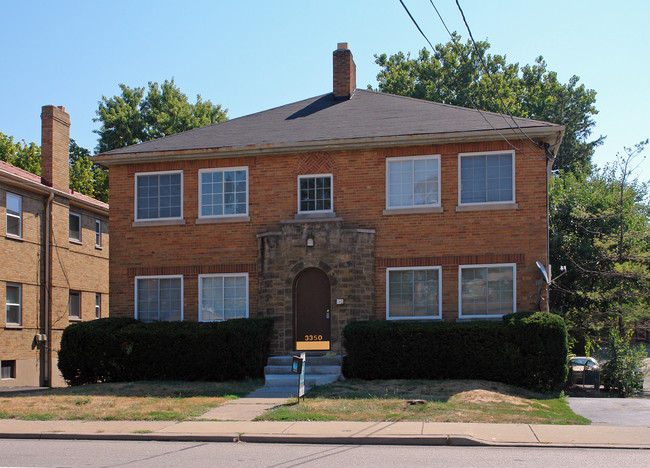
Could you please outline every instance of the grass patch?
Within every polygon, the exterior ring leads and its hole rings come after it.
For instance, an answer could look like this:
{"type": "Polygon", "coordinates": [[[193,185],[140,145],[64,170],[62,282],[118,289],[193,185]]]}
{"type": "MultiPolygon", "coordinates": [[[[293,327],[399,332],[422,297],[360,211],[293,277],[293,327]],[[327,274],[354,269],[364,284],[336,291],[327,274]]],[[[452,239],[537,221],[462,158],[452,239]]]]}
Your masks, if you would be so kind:
{"type": "Polygon", "coordinates": [[[159,421],[184,420],[199,416],[229,400],[244,396],[263,385],[262,379],[226,382],[192,382],[160,381],[113,383],[96,384],[54,389],[36,393],[20,392],[2,395],[0,419],[48,420],[155,420],[159,421]]]}
{"type": "Polygon", "coordinates": [[[412,380],[370,381],[349,380],[313,388],[306,396],[305,402],[293,403],[268,411],[257,420],[292,421],[339,420],[356,421],[420,421],[548,424],[589,424],[589,420],[573,413],[562,394],[542,394],[495,382],[467,380],[441,381],[412,380]],[[425,404],[408,405],[408,400],[426,400],[425,404]]]}

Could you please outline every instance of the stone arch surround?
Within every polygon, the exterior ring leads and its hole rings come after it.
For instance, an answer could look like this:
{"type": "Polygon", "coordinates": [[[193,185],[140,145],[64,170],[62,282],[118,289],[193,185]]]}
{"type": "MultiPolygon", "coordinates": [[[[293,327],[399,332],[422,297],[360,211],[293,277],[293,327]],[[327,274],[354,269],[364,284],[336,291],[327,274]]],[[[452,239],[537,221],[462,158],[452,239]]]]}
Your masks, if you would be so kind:
{"type": "Polygon", "coordinates": [[[294,351],[293,287],[296,276],[307,267],[319,268],[327,274],[331,287],[331,324],[332,340],[331,351],[339,354],[344,353],[342,342],[342,333],[344,326],[353,321],[369,319],[372,315],[375,282],[374,259],[375,230],[361,229],[345,226],[340,218],[283,221],[278,229],[258,234],[258,316],[274,318],[274,331],[271,344],[271,355],[286,354],[294,351]],[[306,247],[308,235],[314,236],[314,247],[306,247]],[[337,299],[343,299],[343,304],[337,304],[337,299]]]}

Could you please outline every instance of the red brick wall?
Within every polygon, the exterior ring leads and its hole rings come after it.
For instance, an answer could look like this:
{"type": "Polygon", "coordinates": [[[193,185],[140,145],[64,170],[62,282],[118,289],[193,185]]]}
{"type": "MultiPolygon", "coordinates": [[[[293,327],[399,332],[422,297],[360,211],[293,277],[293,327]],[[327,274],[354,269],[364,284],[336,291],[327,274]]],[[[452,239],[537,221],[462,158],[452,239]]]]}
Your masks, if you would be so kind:
{"type": "Polygon", "coordinates": [[[134,316],[134,276],[154,274],[184,274],[185,318],[193,321],[197,315],[198,274],[219,271],[248,271],[250,275],[250,313],[254,317],[257,305],[257,243],[256,234],[274,229],[282,220],[293,219],[297,210],[297,173],[333,172],[334,210],[348,224],[355,227],[376,229],[376,270],[375,317],[385,318],[385,268],[393,263],[443,265],[443,316],[450,321],[458,316],[458,263],[517,263],[517,310],[530,310],[536,305],[536,282],[539,277],[534,261],[546,262],[546,168],[543,152],[525,147],[526,156],[517,151],[515,166],[516,209],[457,212],[458,196],[458,153],[511,149],[504,142],[454,144],[341,152],[280,155],[113,166],[110,177],[112,249],[110,262],[111,315],[134,316]],[[385,185],[386,157],[426,155],[441,154],[442,213],[382,215],[386,202],[385,185]],[[249,166],[249,222],[198,224],[198,170],[202,168],[249,166]],[[134,173],[183,169],[185,225],[134,227],[134,173]]]}

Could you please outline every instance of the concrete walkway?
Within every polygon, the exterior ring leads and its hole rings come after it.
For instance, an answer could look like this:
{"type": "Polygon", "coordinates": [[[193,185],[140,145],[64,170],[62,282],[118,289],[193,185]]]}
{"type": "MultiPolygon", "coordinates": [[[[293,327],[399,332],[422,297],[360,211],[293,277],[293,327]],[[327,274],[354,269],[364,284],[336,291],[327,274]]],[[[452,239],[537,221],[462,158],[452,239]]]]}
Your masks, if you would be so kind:
{"type": "Polygon", "coordinates": [[[220,406],[214,408],[195,419],[200,420],[239,421],[251,421],[262,414],[267,410],[286,403],[288,398],[276,398],[256,397],[249,395],[249,396],[232,400],[220,406]]]}
{"type": "Polygon", "coordinates": [[[178,441],[299,443],[429,445],[473,446],[477,445],[498,446],[517,446],[606,448],[629,448],[650,449],[650,427],[572,426],[513,424],[399,422],[267,422],[237,421],[196,421],[174,422],[144,421],[42,421],[0,420],[0,438],[141,440],[178,441]]]}

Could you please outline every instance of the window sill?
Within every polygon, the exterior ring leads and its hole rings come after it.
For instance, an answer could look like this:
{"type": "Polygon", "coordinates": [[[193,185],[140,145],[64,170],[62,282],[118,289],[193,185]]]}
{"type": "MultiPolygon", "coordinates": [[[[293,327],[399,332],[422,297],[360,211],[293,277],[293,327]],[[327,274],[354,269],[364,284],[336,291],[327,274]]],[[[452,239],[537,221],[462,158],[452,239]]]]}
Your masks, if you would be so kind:
{"type": "Polygon", "coordinates": [[[444,211],[442,207],[412,207],[390,208],[384,209],[382,213],[384,215],[394,215],[413,214],[436,213],[441,213],[444,211]]]}
{"type": "Polygon", "coordinates": [[[22,330],[24,327],[22,325],[14,324],[6,324],[4,328],[7,329],[22,330]]]}
{"type": "Polygon", "coordinates": [[[440,322],[444,321],[442,317],[387,317],[387,319],[385,320],[392,321],[421,321],[432,322],[436,321],[440,322]]]}
{"type": "Polygon", "coordinates": [[[165,220],[150,220],[132,221],[132,227],[148,227],[157,226],[180,225],[185,225],[186,223],[184,218],[179,219],[165,220]]]}
{"type": "Polygon", "coordinates": [[[20,242],[24,242],[24,238],[20,236],[16,236],[11,234],[6,234],[6,238],[11,240],[20,242]]]}
{"type": "Polygon", "coordinates": [[[195,224],[210,224],[229,223],[246,222],[250,222],[250,216],[237,215],[237,216],[210,217],[196,218],[195,220],[195,224]]]}
{"type": "Polygon", "coordinates": [[[503,210],[518,209],[518,203],[513,203],[493,204],[485,203],[487,204],[467,205],[460,205],[456,206],[456,212],[471,211],[497,210],[503,210]]]}
{"type": "Polygon", "coordinates": [[[95,245],[95,249],[98,250],[103,250],[103,247],[99,245],[95,245]]]}
{"type": "Polygon", "coordinates": [[[459,317],[458,320],[459,322],[480,321],[501,321],[503,317],[503,315],[497,315],[489,316],[485,315],[487,316],[477,316],[463,317],[459,317]]]}
{"type": "Polygon", "coordinates": [[[83,320],[79,317],[69,317],[69,322],[80,322],[83,320]]]}
{"type": "Polygon", "coordinates": [[[69,239],[69,241],[71,244],[82,245],[83,245],[81,241],[76,239],[69,239]]]}

